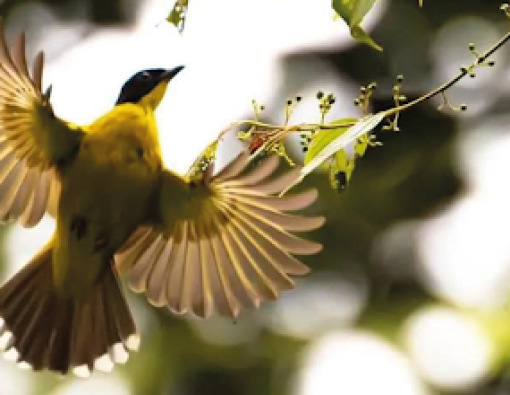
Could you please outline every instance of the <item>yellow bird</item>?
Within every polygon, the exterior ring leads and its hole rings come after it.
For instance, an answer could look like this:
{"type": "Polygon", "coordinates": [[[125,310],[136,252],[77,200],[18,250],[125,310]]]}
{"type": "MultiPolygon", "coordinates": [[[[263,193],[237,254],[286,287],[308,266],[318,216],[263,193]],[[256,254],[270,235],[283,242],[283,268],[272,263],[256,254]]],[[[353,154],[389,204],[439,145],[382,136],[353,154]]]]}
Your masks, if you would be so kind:
{"type": "Polygon", "coordinates": [[[138,73],[125,83],[114,108],[89,126],[77,126],[56,117],[50,102],[50,90],[42,92],[43,52],[36,56],[32,74],[28,70],[25,55],[25,36],[21,34],[9,52],[0,22],[0,220],[16,220],[28,227],[36,225],[47,210],[56,218],[56,231],[50,242],[21,270],[0,288],[0,347],[21,364],[36,370],[49,369],[63,374],[71,370],[77,375],[88,376],[94,368],[108,370],[117,362],[125,362],[128,352],[138,348],[139,340],[134,322],[119,284],[118,272],[127,272],[129,284],[135,292],[144,292],[152,305],[168,307],[172,312],[207,317],[214,313],[235,318],[243,308],[257,308],[262,301],[276,299],[282,290],[293,288],[292,275],[304,275],[309,269],[293,255],[314,254],[321,250],[321,245],[298,237],[292,233],[312,230],[322,226],[325,218],[298,216],[286,213],[308,207],[318,197],[315,189],[282,198],[275,196],[297,177],[299,169],[271,178],[278,165],[276,157],[268,159],[251,171],[246,171],[249,155],[245,152],[213,176],[211,165],[200,179],[189,179],[163,167],[154,112],[165,93],[168,83],[183,68],[146,70],[138,73]]]}

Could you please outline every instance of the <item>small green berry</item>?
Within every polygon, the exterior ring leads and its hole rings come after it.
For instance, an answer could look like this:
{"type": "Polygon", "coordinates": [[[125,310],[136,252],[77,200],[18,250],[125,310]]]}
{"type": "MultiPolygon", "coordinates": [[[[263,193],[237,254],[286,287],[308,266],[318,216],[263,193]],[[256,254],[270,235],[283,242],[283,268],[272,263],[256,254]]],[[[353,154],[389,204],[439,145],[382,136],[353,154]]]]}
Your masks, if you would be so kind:
{"type": "Polygon", "coordinates": [[[470,51],[474,51],[476,48],[474,43],[469,43],[468,47],[470,51]]]}
{"type": "Polygon", "coordinates": [[[291,106],[292,104],[292,100],[288,99],[290,100],[287,100],[287,106],[291,106]]]}
{"type": "Polygon", "coordinates": [[[324,93],[321,91],[320,90],[317,94],[317,99],[320,100],[324,97],[324,93]]]}
{"type": "Polygon", "coordinates": [[[400,85],[404,80],[404,76],[402,75],[398,75],[396,78],[397,81],[400,85]]]}
{"type": "Polygon", "coordinates": [[[467,110],[467,106],[466,104],[462,104],[460,107],[461,112],[462,111],[466,111],[467,110]]]}
{"type": "Polygon", "coordinates": [[[299,102],[303,99],[302,98],[301,96],[297,96],[296,99],[297,102],[299,102]]]}

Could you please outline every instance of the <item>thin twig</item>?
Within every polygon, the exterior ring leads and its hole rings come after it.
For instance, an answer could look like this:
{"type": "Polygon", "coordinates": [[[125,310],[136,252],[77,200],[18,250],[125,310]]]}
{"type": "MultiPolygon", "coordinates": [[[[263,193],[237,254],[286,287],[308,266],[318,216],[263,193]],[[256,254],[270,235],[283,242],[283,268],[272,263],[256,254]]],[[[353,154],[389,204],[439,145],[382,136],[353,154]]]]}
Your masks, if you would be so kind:
{"type": "Polygon", "coordinates": [[[482,63],[507,42],[510,40],[510,32],[504,36],[493,46],[482,55],[476,59],[476,61],[471,64],[469,68],[463,68],[459,74],[455,77],[434,90],[406,104],[387,110],[384,112],[386,116],[390,116],[408,109],[418,104],[445,92],[459,81],[469,74],[469,69],[482,63]]]}
{"type": "MultiPolygon", "coordinates": [[[[326,129],[336,129],[340,126],[334,124],[312,123],[307,124],[307,123],[291,126],[269,124],[257,121],[251,120],[243,120],[234,122],[229,126],[229,130],[235,126],[239,126],[243,125],[259,127],[265,129],[278,131],[284,129],[293,132],[301,132],[313,130],[326,129]]],[[[342,126],[350,126],[347,124],[342,124],[342,126]]],[[[355,124],[353,121],[351,126],[355,124]]]]}

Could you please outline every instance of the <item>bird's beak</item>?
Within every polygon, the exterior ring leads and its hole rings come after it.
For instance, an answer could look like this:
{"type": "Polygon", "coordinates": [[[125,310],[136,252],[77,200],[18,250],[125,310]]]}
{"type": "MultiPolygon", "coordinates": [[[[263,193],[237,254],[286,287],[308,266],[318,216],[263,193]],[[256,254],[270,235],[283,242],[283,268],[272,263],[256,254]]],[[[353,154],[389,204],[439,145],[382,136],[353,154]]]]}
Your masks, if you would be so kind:
{"type": "Polygon", "coordinates": [[[167,70],[161,74],[160,79],[160,81],[169,81],[181,71],[184,69],[184,66],[179,66],[172,69],[167,70]]]}

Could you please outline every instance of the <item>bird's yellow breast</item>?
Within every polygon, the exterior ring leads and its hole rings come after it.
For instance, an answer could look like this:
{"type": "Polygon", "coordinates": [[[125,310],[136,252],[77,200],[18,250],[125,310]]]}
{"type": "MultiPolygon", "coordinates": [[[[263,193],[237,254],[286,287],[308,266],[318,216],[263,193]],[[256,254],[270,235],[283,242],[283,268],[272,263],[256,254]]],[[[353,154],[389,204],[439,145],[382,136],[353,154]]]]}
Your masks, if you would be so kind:
{"type": "Polygon", "coordinates": [[[109,113],[99,119],[88,128],[88,132],[83,142],[82,149],[92,148],[90,151],[98,163],[121,164],[138,163],[140,159],[154,171],[161,167],[160,150],[155,119],[152,110],[133,104],[125,104],[116,107],[109,113]]]}
{"type": "Polygon", "coordinates": [[[61,178],[62,187],[57,220],[57,232],[59,244],[55,251],[55,265],[61,278],[56,278],[56,282],[71,288],[71,293],[78,287],[91,287],[102,269],[134,230],[145,221],[156,193],[162,167],[156,127],[153,113],[137,105],[126,104],[117,107],[90,126],[82,141],[80,149],[73,162],[62,171],[61,178]]]}

